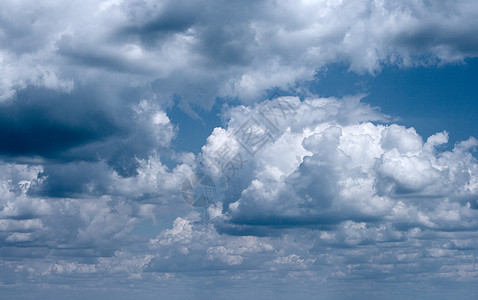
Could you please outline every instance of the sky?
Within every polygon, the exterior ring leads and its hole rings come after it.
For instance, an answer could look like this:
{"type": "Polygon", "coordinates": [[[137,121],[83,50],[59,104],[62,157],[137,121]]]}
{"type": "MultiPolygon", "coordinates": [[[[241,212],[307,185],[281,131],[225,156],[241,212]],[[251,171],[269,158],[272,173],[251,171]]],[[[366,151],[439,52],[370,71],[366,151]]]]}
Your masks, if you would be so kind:
{"type": "Polygon", "coordinates": [[[472,0],[436,1],[417,0],[189,1],[115,0],[53,1],[3,0],[0,5],[0,299],[260,299],[476,299],[478,295],[478,70],[478,4],[472,0]]]}

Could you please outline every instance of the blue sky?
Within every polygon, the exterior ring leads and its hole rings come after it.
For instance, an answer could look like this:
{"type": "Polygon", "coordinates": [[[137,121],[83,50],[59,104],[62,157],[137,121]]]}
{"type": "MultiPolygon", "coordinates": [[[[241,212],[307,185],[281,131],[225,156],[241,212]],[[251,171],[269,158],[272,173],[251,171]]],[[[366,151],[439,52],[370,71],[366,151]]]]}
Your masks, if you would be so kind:
{"type": "Polygon", "coordinates": [[[225,299],[410,299],[476,299],[478,295],[478,92],[476,85],[478,74],[478,5],[472,1],[331,1],[214,1],[91,0],[85,1],[3,1],[0,8],[0,299],[225,299]]]}

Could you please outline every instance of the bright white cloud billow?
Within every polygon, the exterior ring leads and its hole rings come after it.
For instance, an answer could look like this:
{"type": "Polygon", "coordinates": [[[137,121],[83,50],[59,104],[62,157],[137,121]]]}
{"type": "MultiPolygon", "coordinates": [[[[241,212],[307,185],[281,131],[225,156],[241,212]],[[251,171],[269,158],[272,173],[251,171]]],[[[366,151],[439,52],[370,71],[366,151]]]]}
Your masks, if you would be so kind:
{"type": "MultiPolygon", "coordinates": [[[[374,124],[369,121],[386,119],[371,108],[352,99],[341,101],[330,99],[306,99],[300,103],[298,98],[288,97],[252,107],[241,107],[233,110],[228,128],[224,131],[217,130],[209,137],[207,145],[203,149],[205,155],[224,167],[222,171],[230,177],[224,194],[228,220],[234,224],[245,225],[249,224],[299,226],[305,224],[334,224],[349,220],[359,221],[373,220],[433,229],[452,230],[476,229],[476,221],[478,164],[470,152],[478,146],[478,141],[474,138],[456,144],[452,151],[443,151],[439,148],[449,140],[446,132],[438,133],[424,140],[413,129],[397,125],[384,125],[374,124]],[[244,138],[238,129],[250,116],[259,120],[249,132],[259,132],[256,128],[263,127],[272,134],[274,133],[266,119],[270,114],[260,114],[260,110],[271,112],[264,107],[275,107],[278,129],[273,141],[268,142],[252,156],[237,142],[244,142],[244,138]],[[229,163],[222,161],[221,150],[230,144],[231,157],[237,157],[229,163]],[[286,102],[296,107],[283,115],[277,103],[286,102]]],[[[221,172],[213,173],[218,180],[228,180],[221,172]]]]}

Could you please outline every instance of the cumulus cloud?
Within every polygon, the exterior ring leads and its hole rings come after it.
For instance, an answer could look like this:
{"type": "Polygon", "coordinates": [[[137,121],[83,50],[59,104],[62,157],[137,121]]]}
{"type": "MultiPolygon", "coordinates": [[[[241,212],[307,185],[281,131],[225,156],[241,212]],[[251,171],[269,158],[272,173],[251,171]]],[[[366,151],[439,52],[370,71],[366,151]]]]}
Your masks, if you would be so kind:
{"type": "MultiPolygon", "coordinates": [[[[28,247],[32,249],[44,248],[59,254],[72,253],[81,256],[94,256],[111,254],[120,247],[139,238],[131,232],[137,224],[145,220],[156,220],[156,215],[166,207],[179,211],[187,209],[187,204],[181,199],[178,192],[184,178],[194,171],[194,154],[184,154],[176,160],[180,162],[175,168],[171,169],[161,163],[159,153],[153,152],[145,159],[135,158],[138,165],[136,176],[123,177],[104,161],[59,163],[40,162],[27,164],[1,162],[0,167],[0,234],[3,251],[9,255],[17,247],[28,247]]],[[[166,122],[163,113],[155,114],[152,119],[158,122],[166,122]]],[[[32,251],[26,251],[23,255],[28,256],[32,255],[32,251]]]]}
{"type": "Polygon", "coordinates": [[[388,221],[397,225],[401,223],[411,226],[452,230],[476,230],[476,200],[478,195],[477,176],[478,164],[472,154],[478,143],[474,137],[456,144],[452,151],[441,151],[440,146],[448,142],[448,133],[442,132],[431,136],[425,141],[414,129],[394,124],[388,125],[381,122],[387,118],[367,105],[361,104],[357,98],[344,100],[313,98],[302,100],[291,97],[284,97],[247,107],[231,108],[231,119],[227,128],[214,130],[203,150],[203,155],[211,173],[220,182],[224,182],[224,214],[228,223],[238,225],[262,225],[301,226],[308,224],[336,224],[347,220],[380,222],[388,221]],[[252,154],[248,148],[250,143],[263,146],[252,154]],[[267,133],[273,137],[260,144],[260,139],[267,137],[267,133]],[[286,104],[294,108],[289,111],[281,110],[286,104]],[[225,160],[224,149],[229,149],[228,160],[225,160]],[[242,130],[247,127],[248,136],[244,136],[242,130]],[[275,123],[270,123],[271,115],[275,117],[275,123]],[[267,113],[275,108],[275,115],[267,113]]]}

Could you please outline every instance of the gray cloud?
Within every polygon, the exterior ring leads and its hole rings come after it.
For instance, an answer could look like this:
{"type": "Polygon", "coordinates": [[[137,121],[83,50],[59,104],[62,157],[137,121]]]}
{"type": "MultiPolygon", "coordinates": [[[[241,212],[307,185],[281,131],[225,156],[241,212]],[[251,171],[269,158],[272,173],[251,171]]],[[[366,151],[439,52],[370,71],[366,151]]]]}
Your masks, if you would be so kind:
{"type": "Polygon", "coordinates": [[[33,88],[19,92],[15,101],[1,103],[0,122],[0,153],[9,156],[34,156],[57,157],[70,148],[76,147],[96,141],[105,139],[112,135],[119,134],[122,130],[121,125],[116,123],[104,104],[99,101],[91,91],[79,91],[74,94],[59,93],[44,89],[33,88]]]}
{"type": "Polygon", "coordinates": [[[171,76],[176,78],[174,86],[163,85],[155,92],[165,99],[174,93],[190,101],[198,101],[209,108],[216,96],[237,97],[250,102],[269,88],[278,87],[284,89],[295,88],[298,81],[311,79],[316,71],[328,63],[345,62],[354,71],[378,72],[383,65],[394,64],[406,66],[464,61],[463,58],[476,56],[477,40],[471,28],[476,27],[476,9],[470,1],[457,1],[435,4],[404,1],[398,3],[386,1],[332,2],[306,2],[302,3],[262,1],[247,3],[217,1],[213,3],[198,1],[184,3],[165,1],[158,3],[146,1],[125,2],[121,1],[98,3],[92,1],[71,5],[66,4],[30,5],[28,9],[20,9],[26,3],[15,5],[6,2],[2,22],[2,68],[5,72],[0,85],[2,100],[8,99],[16,92],[30,85],[70,91],[74,84],[86,80],[124,80],[141,85],[157,81],[166,83],[171,76]],[[203,77],[210,78],[206,88],[202,82],[203,77]],[[31,22],[18,23],[18,18],[31,22]],[[211,77],[211,69],[218,75],[211,77]]]}

